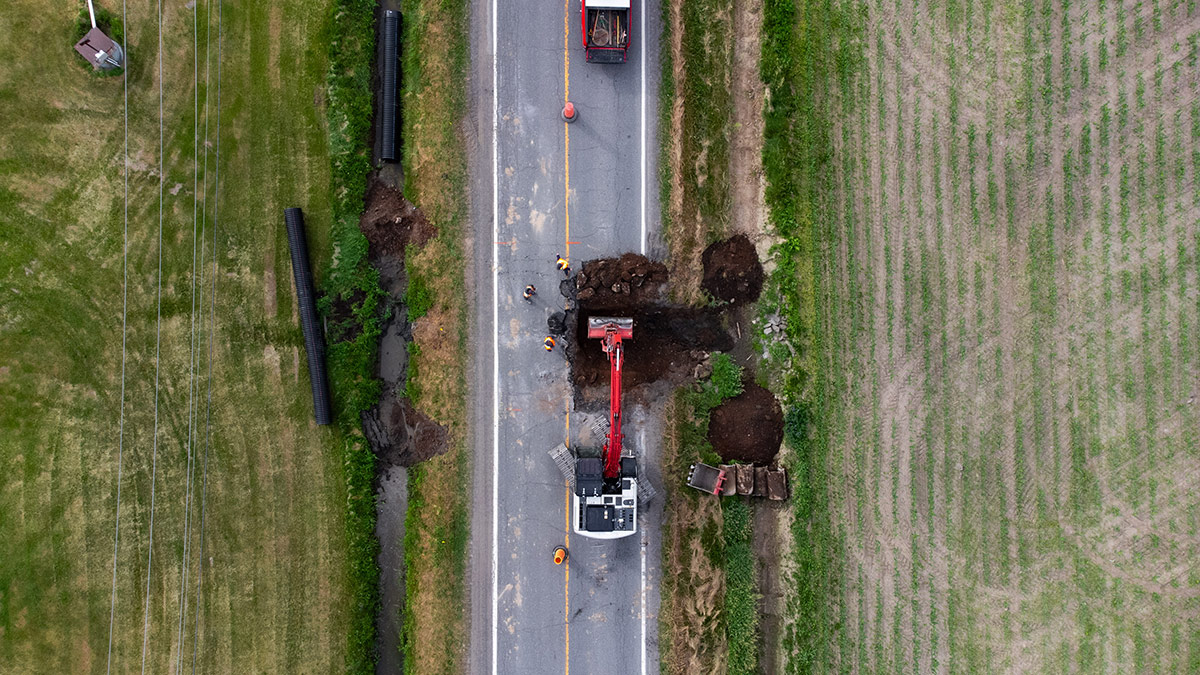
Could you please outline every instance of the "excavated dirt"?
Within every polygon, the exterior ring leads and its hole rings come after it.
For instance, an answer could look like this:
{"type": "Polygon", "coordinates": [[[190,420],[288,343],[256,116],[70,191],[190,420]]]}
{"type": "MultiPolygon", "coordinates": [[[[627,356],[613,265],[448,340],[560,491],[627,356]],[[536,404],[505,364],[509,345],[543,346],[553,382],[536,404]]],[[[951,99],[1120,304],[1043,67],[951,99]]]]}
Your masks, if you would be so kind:
{"type": "Polygon", "coordinates": [[[771,392],[751,382],[747,382],[743,393],[712,410],[708,436],[714,450],[726,461],[739,461],[762,465],[771,463],[780,448],[783,436],[783,416],[780,404],[771,392]]]}
{"type": "Polygon", "coordinates": [[[573,362],[572,381],[583,400],[602,399],[608,395],[609,364],[598,340],[587,338],[587,320],[595,315],[633,318],[633,338],[627,343],[622,385],[629,392],[640,385],[660,381],[681,384],[693,378],[706,363],[710,352],[730,350],[735,342],[725,326],[723,313],[720,309],[684,307],[668,304],[668,278],[665,266],[630,252],[618,258],[587,261],[573,280],[563,284],[563,291],[577,301],[577,307],[567,319],[569,355],[573,362]]]}
{"type": "Polygon", "coordinates": [[[761,293],[764,277],[764,272],[753,244],[746,235],[740,234],[728,239],[714,243],[707,247],[702,255],[703,275],[702,288],[715,298],[731,303],[743,303],[756,301],[761,293]]]}
{"type": "Polygon", "coordinates": [[[419,462],[444,452],[447,448],[448,433],[444,428],[413,407],[406,398],[389,395],[384,396],[377,407],[363,413],[363,429],[377,457],[383,466],[399,466],[410,467],[419,462]]]}
{"type": "Polygon", "coordinates": [[[448,450],[446,430],[416,409],[402,396],[407,370],[407,344],[411,339],[411,331],[403,303],[406,284],[404,257],[407,245],[423,246],[437,231],[418,209],[406,200],[398,189],[373,175],[368,186],[365,209],[358,226],[369,242],[368,256],[372,265],[379,270],[381,287],[389,294],[386,300],[389,319],[382,329],[376,374],[383,382],[383,393],[377,405],[361,414],[363,430],[380,462],[385,466],[409,466],[448,450]]]}
{"type": "Polygon", "coordinates": [[[576,298],[583,305],[594,311],[663,304],[667,303],[668,277],[667,268],[661,263],[649,260],[643,256],[632,253],[627,253],[619,258],[599,259],[586,262],[575,278],[576,298]]]}
{"type": "Polygon", "coordinates": [[[366,207],[360,219],[359,227],[370,243],[370,257],[374,263],[378,257],[393,256],[403,260],[405,245],[410,243],[421,247],[436,234],[436,230],[418,209],[404,198],[400,191],[378,179],[371,178],[366,195],[366,207]]]}

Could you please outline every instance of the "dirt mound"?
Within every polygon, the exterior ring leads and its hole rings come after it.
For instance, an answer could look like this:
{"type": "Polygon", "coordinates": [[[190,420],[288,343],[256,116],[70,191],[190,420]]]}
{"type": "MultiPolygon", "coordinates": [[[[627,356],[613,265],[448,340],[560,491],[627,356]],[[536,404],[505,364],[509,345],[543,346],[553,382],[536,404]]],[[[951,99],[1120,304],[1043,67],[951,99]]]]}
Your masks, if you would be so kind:
{"type": "Polygon", "coordinates": [[[783,436],[783,416],[780,404],[771,392],[753,383],[747,383],[742,394],[727,401],[713,410],[711,414],[708,437],[715,451],[726,461],[743,461],[761,465],[770,464],[780,448],[783,436]]]}
{"type": "Polygon", "coordinates": [[[378,406],[362,413],[363,430],[374,452],[382,465],[408,467],[448,450],[448,435],[447,430],[413,407],[407,399],[386,395],[378,406]]]}
{"type": "Polygon", "coordinates": [[[753,244],[746,235],[740,234],[711,245],[702,253],[703,276],[702,287],[715,298],[731,303],[752,302],[758,299],[763,285],[764,273],[753,244]]]}
{"type": "Polygon", "coordinates": [[[618,258],[599,259],[586,262],[575,278],[577,300],[582,304],[586,303],[591,310],[603,310],[665,303],[667,299],[668,272],[663,264],[633,253],[627,253],[618,258]]]}
{"type": "Polygon", "coordinates": [[[373,261],[386,256],[395,256],[403,259],[405,245],[409,243],[421,246],[438,233],[436,228],[430,224],[421,211],[405,199],[399,190],[372,176],[369,182],[366,198],[366,207],[360,219],[359,227],[370,243],[370,256],[373,261]]]}

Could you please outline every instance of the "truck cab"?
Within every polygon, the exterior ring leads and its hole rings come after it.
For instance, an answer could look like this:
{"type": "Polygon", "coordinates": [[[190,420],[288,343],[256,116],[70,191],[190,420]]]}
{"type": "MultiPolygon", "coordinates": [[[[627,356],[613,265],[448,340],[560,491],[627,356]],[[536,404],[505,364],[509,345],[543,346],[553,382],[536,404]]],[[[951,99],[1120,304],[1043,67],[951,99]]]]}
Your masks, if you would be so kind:
{"type": "Polygon", "coordinates": [[[627,59],[627,55],[630,39],[631,0],[581,0],[582,37],[587,61],[593,63],[624,63],[627,59]]]}

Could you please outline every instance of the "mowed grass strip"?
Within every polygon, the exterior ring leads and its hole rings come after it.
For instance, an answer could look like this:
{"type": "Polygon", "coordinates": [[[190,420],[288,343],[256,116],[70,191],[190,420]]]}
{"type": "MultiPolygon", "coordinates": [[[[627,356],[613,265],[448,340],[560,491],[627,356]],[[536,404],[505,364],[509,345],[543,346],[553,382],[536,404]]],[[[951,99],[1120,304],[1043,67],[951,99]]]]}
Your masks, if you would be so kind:
{"type": "MultiPolygon", "coordinates": [[[[798,544],[800,570],[817,601],[796,612],[794,671],[817,669],[1124,671],[1188,672],[1200,665],[1200,637],[1193,619],[1200,602],[1187,587],[1200,578],[1194,533],[1200,498],[1195,461],[1197,363],[1186,330],[1199,320],[1195,194],[1197,114],[1190,108],[1200,86],[1178,36],[1195,35],[1200,16],[1179,11],[1174,29],[1159,30],[1154,7],[1103,4],[1094,12],[1057,0],[1016,7],[906,4],[888,11],[877,3],[845,2],[836,7],[867,22],[864,70],[817,69],[831,51],[806,51],[818,102],[881,80],[867,103],[889,122],[926,110],[930,121],[914,130],[913,153],[863,153],[861,135],[876,131],[857,108],[821,104],[808,141],[838,180],[814,183],[832,194],[811,200],[817,289],[811,409],[818,418],[796,442],[813,450],[808,479],[829,482],[822,492],[799,484],[799,495],[816,502],[798,544]],[[892,199],[892,186],[878,179],[869,198],[853,175],[901,178],[898,162],[920,183],[933,178],[914,209],[882,210],[871,206],[892,199]],[[885,347],[862,349],[880,335],[859,309],[865,305],[904,319],[885,347]],[[882,231],[886,227],[905,233],[901,245],[882,249],[857,237],[866,216],[882,231]],[[838,588],[841,577],[876,585],[873,621],[857,592],[838,588]],[[906,100],[886,96],[890,74],[915,72],[906,100]],[[885,348],[897,366],[883,370],[878,388],[861,386],[885,348]],[[923,19],[911,42],[892,27],[903,11],[923,19]],[[861,264],[864,260],[899,271],[900,293],[861,264]],[[812,629],[813,616],[837,617],[840,630],[812,629]],[[847,644],[847,633],[868,634],[878,650],[847,644]],[[823,541],[834,545],[815,563],[802,547],[818,548],[823,541]],[[857,467],[853,458],[877,456],[890,460],[857,467]],[[821,519],[831,518],[834,535],[822,540],[821,519]],[[879,514],[877,529],[863,526],[865,514],[879,514]],[[887,434],[860,433],[883,420],[887,434]],[[836,570],[812,575],[822,562],[836,570]]],[[[787,3],[812,24],[832,32],[845,26],[818,6],[787,3]]]]}
{"type": "MultiPolygon", "coordinates": [[[[141,671],[144,627],[147,671],[190,668],[193,650],[201,671],[344,672],[347,613],[342,526],[344,491],[335,434],[314,426],[300,330],[296,323],[282,208],[304,206],[313,261],[329,257],[329,163],[318,93],[324,78],[325,4],[286,2],[256,7],[222,6],[221,129],[216,132],[217,5],[200,2],[192,8],[164,8],[162,60],[164,153],[159,153],[158,7],[150,2],[129,2],[126,24],[129,54],[129,311],[120,539],[112,665],[114,672],[141,671]],[[190,425],[193,457],[202,460],[205,431],[209,339],[213,350],[211,431],[203,542],[199,538],[201,463],[193,477],[188,560],[183,559],[190,425]],[[154,420],[160,175],[163,189],[162,316],[153,563],[147,571],[154,420]],[[197,379],[193,382],[192,320],[196,320],[197,379]],[[213,254],[217,260],[215,313],[211,308],[213,254]],[[202,139],[205,121],[209,126],[207,174],[202,139]],[[192,278],[197,288],[196,316],[192,317],[192,278]],[[200,236],[193,268],[193,232],[200,236]],[[144,617],[148,573],[150,614],[144,617]]],[[[0,535],[9,545],[0,564],[0,670],[7,672],[105,672],[107,661],[121,382],[124,117],[122,78],[93,78],[70,48],[70,20],[23,1],[0,7],[0,17],[23,56],[0,67],[0,108],[7,120],[0,181],[0,267],[6,299],[0,312],[0,462],[6,469],[0,496],[0,535]]]]}
{"type": "Polygon", "coordinates": [[[420,207],[438,234],[419,249],[409,247],[406,257],[410,299],[419,288],[424,314],[414,319],[407,391],[415,406],[449,429],[449,451],[410,469],[405,543],[407,599],[402,641],[407,673],[456,673],[462,670],[466,653],[465,580],[469,478],[467,449],[465,360],[467,336],[463,238],[467,225],[466,154],[459,121],[466,107],[467,37],[467,3],[463,1],[408,0],[404,1],[403,138],[406,197],[420,207]]]}

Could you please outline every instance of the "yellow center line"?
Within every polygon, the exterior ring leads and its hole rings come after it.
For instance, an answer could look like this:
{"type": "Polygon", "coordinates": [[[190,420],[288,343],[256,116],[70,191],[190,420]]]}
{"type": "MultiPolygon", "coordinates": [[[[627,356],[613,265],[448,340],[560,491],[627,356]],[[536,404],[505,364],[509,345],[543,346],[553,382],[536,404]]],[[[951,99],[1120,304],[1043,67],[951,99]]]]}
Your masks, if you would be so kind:
{"type": "MultiPolygon", "coordinates": [[[[569,124],[564,120],[564,161],[565,183],[564,208],[565,238],[565,258],[570,262],[570,204],[569,124]]],[[[570,608],[569,593],[570,561],[569,556],[564,563],[565,568],[564,581],[564,674],[569,675],[570,657],[570,630],[569,626],[570,608]]],[[[563,23],[564,30],[563,51],[564,106],[569,100],[569,0],[564,0],[563,23]]],[[[570,516],[570,486],[568,480],[564,494],[564,545],[569,551],[569,537],[571,529],[570,516]]],[[[565,436],[564,445],[570,448],[570,395],[569,390],[565,404],[566,409],[565,422],[565,436]]]]}

